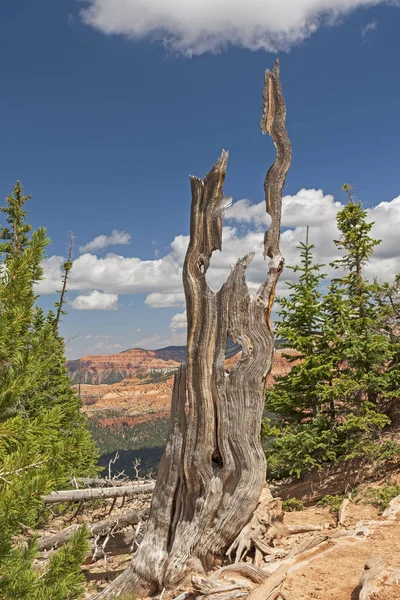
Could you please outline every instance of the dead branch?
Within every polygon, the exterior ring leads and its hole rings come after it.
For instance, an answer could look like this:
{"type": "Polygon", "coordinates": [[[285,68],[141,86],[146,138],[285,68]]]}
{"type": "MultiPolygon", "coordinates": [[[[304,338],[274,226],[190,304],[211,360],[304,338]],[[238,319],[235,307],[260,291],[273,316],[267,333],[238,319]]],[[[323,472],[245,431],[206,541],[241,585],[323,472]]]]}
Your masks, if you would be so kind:
{"type": "MultiPolygon", "coordinates": [[[[91,537],[103,536],[120,530],[130,526],[136,525],[141,521],[146,519],[149,511],[135,511],[113,518],[100,521],[92,525],[88,525],[91,537]]],[[[66,528],[59,533],[41,538],[39,541],[39,545],[38,550],[41,552],[50,550],[54,548],[59,548],[66,543],[66,542],[81,525],[76,524],[66,528]]]]}
{"type": "Polygon", "coordinates": [[[286,577],[289,569],[289,565],[284,564],[279,567],[265,582],[258,587],[251,591],[248,597],[248,600],[269,600],[271,596],[275,594],[281,584],[282,584],[286,577]]]}
{"type": "Polygon", "coordinates": [[[285,531],[287,535],[294,535],[298,534],[312,532],[321,531],[323,530],[323,526],[319,525],[313,525],[309,524],[311,525],[291,525],[285,526],[285,531]]]}
{"type": "Polygon", "coordinates": [[[212,573],[210,577],[210,581],[213,582],[219,579],[223,576],[229,575],[235,576],[239,575],[251,580],[252,582],[257,583],[261,583],[265,581],[269,576],[266,572],[259,568],[253,565],[246,563],[236,563],[234,564],[225,566],[212,573]]]}
{"type": "Polygon", "coordinates": [[[134,485],[109,488],[93,488],[73,490],[58,491],[41,497],[45,504],[51,504],[69,502],[76,502],[101,499],[124,497],[133,497],[139,494],[154,491],[155,483],[149,483],[147,484],[134,485]]]}

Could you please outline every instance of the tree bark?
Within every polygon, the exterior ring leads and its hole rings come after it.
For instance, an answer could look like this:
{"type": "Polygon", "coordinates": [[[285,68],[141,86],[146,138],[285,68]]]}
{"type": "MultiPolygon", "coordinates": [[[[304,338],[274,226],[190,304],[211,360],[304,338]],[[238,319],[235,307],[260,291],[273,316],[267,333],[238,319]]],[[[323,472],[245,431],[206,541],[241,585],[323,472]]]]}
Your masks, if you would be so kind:
{"type": "Polygon", "coordinates": [[[160,466],[151,506],[147,532],[128,569],[96,598],[116,598],[125,593],[135,593],[140,597],[166,587],[174,587],[192,570],[201,573],[209,570],[234,542],[251,518],[256,507],[265,482],[265,458],[260,439],[260,428],[264,404],[265,381],[271,369],[274,347],[274,337],[270,319],[276,286],[285,262],[279,250],[282,192],[291,159],[291,146],[286,130],[286,110],[279,77],[279,62],[272,71],[266,71],[264,89],[264,108],[261,124],[262,132],[270,134],[277,149],[277,156],[265,179],[266,209],[272,220],[264,241],[264,256],[271,259],[266,280],[255,294],[250,296],[245,279],[246,270],[253,257],[253,253],[239,259],[222,288],[215,294],[208,286],[206,276],[212,253],[222,245],[222,217],[231,200],[222,195],[229,153],[224,151],[204,180],[191,176],[192,196],[190,238],[183,271],[188,323],[188,363],[176,373],[172,400],[171,425],[166,450],[160,466]],[[224,367],[224,354],[228,337],[242,346],[242,357],[227,373],[224,367]]]}

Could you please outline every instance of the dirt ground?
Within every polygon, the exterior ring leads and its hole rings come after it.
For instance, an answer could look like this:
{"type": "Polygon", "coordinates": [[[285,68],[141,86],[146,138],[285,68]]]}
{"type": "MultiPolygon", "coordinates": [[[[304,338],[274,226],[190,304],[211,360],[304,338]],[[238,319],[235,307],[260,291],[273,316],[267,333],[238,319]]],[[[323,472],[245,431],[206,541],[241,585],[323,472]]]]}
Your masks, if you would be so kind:
{"type": "MultiPolygon", "coordinates": [[[[393,522],[388,522],[378,515],[377,509],[369,505],[353,504],[349,506],[349,517],[345,525],[351,527],[363,520],[367,528],[371,530],[371,534],[366,537],[361,535],[359,539],[350,538],[340,545],[334,545],[328,541],[320,547],[313,555],[312,550],[306,558],[314,557],[312,561],[306,566],[299,565],[287,578],[282,588],[286,600],[358,600],[360,578],[367,560],[374,556],[380,556],[385,559],[388,564],[396,568],[400,568],[400,519],[393,522]]],[[[323,524],[326,509],[311,508],[300,512],[290,514],[285,519],[287,523],[296,524],[323,524]]],[[[400,585],[392,585],[388,591],[381,592],[376,596],[376,600],[400,600],[400,585]]]]}
{"type": "MultiPolygon", "coordinates": [[[[400,515],[394,520],[385,519],[376,507],[366,502],[366,496],[362,489],[360,495],[348,505],[343,523],[339,528],[337,513],[326,507],[316,505],[300,511],[285,513],[284,522],[285,526],[317,526],[321,528],[319,535],[325,534],[328,539],[313,549],[298,556],[290,566],[288,575],[281,589],[284,600],[358,600],[360,578],[363,572],[366,561],[376,556],[382,557],[391,567],[400,568],[400,515]],[[352,536],[341,534],[362,528],[361,535],[352,536]]],[[[88,599],[103,588],[129,565],[132,555],[125,554],[117,556],[111,556],[92,562],[90,557],[82,568],[87,580],[85,598],[88,599]]],[[[43,533],[45,535],[59,531],[72,523],[92,522],[106,518],[111,506],[110,502],[101,506],[94,505],[82,514],[71,518],[72,515],[54,518],[43,533]]],[[[316,532],[284,536],[278,544],[286,553],[312,539],[316,532]]],[[[112,517],[134,510],[141,510],[150,504],[150,494],[125,502],[122,507],[114,507],[112,517]]],[[[400,581],[371,598],[371,600],[400,600],[400,581]]],[[[164,593],[164,600],[173,599],[179,592],[175,594],[164,593]]],[[[269,570],[270,564],[264,567],[269,570]]]]}

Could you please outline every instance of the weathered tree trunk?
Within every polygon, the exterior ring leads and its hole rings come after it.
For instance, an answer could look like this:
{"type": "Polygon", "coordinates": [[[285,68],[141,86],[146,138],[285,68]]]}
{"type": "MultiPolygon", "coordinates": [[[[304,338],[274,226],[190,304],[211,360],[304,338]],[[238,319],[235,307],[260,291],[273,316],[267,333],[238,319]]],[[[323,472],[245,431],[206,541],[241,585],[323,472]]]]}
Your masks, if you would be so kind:
{"type": "Polygon", "coordinates": [[[188,322],[188,363],[177,372],[173,391],[171,425],[167,447],[161,463],[153,496],[147,532],[129,568],[96,598],[115,598],[128,591],[144,596],[158,588],[172,587],[182,580],[189,570],[206,571],[213,566],[215,559],[226,552],[252,517],[265,482],[265,459],[260,440],[260,427],[264,403],[265,382],[271,368],[274,348],[274,338],[270,320],[275,290],[284,262],[279,249],[282,191],[291,158],[291,149],[285,126],[286,112],[279,76],[278,61],[272,72],[266,71],[264,90],[264,108],[261,124],[262,131],[271,135],[277,149],[277,157],[266,178],[265,187],[267,211],[271,217],[271,224],[265,236],[264,256],[271,259],[266,280],[254,296],[250,296],[245,279],[246,269],[253,257],[253,253],[239,259],[222,288],[216,294],[207,286],[206,275],[212,253],[221,248],[223,213],[232,201],[224,197],[223,190],[228,154],[224,151],[204,180],[191,177],[192,195],[190,238],[183,272],[188,322]],[[228,336],[242,347],[242,357],[228,373],[224,367],[224,353],[228,336]]]}

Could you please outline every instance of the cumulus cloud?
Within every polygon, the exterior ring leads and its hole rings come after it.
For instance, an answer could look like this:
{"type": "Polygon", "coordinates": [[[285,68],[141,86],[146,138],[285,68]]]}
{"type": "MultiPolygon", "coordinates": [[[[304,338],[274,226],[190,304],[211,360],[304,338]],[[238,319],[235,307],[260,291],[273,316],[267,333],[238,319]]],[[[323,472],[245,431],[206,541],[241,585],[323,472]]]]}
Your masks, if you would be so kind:
{"type": "Polygon", "coordinates": [[[95,290],[87,295],[80,295],[73,299],[70,303],[72,307],[77,310],[117,310],[118,295],[114,294],[106,293],[95,290]]]}
{"type": "MultiPolygon", "coordinates": [[[[176,291],[181,289],[182,273],[181,249],[178,242],[179,257],[174,250],[164,257],[156,260],[144,260],[134,257],[125,257],[110,253],[101,258],[89,253],[83,254],[74,261],[68,284],[68,290],[83,290],[100,289],[106,292],[126,294],[176,291]]],[[[41,294],[52,293],[60,289],[62,257],[52,257],[44,263],[45,279],[38,284],[37,292],[41,294]]]]}
{"type": "Polygon", "coordinates": [[[44,274],[44,278],[35,285],[35,291],[39,294],[44,295],[53,293],[60,289],[62,284],[62,276],[61,267],[65,259],[61,256],[54,255],[45,259],[42,264],[44,274]]]}
{"type": "Polygon", "coordinates": [[[180,313],[174,315],[171,320],[170,327],[171,331],[174,332],[181,330],[186,330],[187,326],[187,315],[185,310],[184,312],[180,313]]]}
{"type": "MultiPolygon", "coordinates": [[[[87,291],[99,290],[97,294],[104,293],[106,298],[118,294],[147,294],[145,301],[146,305],[153,308],[177,306],[185,306],[182,282],[182,269],[189,236],[177,235],[172,242],[170,250],[164,257],[154,260],[144,260],[108,254],[104,259],[88,253],[82,255],[74,261],[68,288],[72,290],[87,291]]],[[[297,194],[285,196],[283,200],[283,224],[286,229],[282,232],[281,247],[287,265],[298,264],[299,252],[296,247],[305,238],[307,226],[310,226],[310,240],[315,246],[314,254],[317,261],[326,265],[325,270],[329,277],[334,273],[328,264],[338,256],[333,240],[339,235],[336,225],[336,214],[344,206],[322,190],[301,190],[297,194]]],[[[223,229],[223,250],[213,254],[207,276],[209,284],[215,290],[221,286],[238,258],[251,251],[256,251],[255,257],[248,270],[247,279],[250,291],[254,292],[267,275],[268,263],[263,257],[263,220],[265,213],[265,203],[252,204],[247,200],[241,200],[228,209],[226,224],[223,229]]],[[[376,276],[389,281],[400,271],[400,254],[398,250],[397,232],[400,228],[400,196],[391,201],[385,201],[367,210],[369,220],[375,222],[372,232],[373,236],[384,241],[376,249],[375,256],[367,272],[369,276],[376,276]]],[[[60,289],[62,257],[54,256],[45,262],[46,279],[38,284],[38,291],[43,294],[60,289]]],[[[285,269],[280,279],[278,294],[284,293],[287,287],[284,283],[296,277],[290,269],[285,269]]],[[[75,298],[74,305],[82,303],[75,298]]],[[[117,300],[110,305],[114,308],[117,300]]],[[[89,298],[91,295],[77,298],[89,298]]]]}
{"type": "Polygon", "coordinates": [[[81,253],[95,251],[109,246],[120,245],[128,245],[131,239],[131,235],[127,233],[122,231],[115,230],[108,236],[103,234],[96,237],[92,240],[79,248],[81,253]]]}
{"type": "Polygon", "coordinates": [[[189,55],[220,51],[229,44],[255,50],[262,49],[268,51],[287,50],[309,37],[323,24],[332,24],[342,16],[357,8],[389,3],[389,0],[246,0],[188,0],[184,2],[180,0],[84,0],[86,5],[81,12],[81,16],[86,23],[106,34],[117,34],[136,39],[149,38],[157,40],[172,49],[189,55]]]}
{"type": "MultiPolygon", "coordinates": [[[[312,226],[319,225],[329,220],[334,220],[338,211],[343,205],[339,202],[335,202],[332,195],[324,195],[323,190],[307,189],[302,189],[295,195],[287,195],[283,197],[282,208],[282,225],[285,227],[294,227],[307,225],[312,226]]],[[[225,217],[227,220],[254,225],[257,228],[265,229],[270,223],[270,218],[266,211],[265,200],[257,204],[252,204],[248,199],[242,199],[235,203],[227,209],[225,217]]]]}
{"type": "Polygon", "coordinates": [[[147,296],[145,300],[145,304],[153,308],[160,308],[181,306],[185,306],[185,296],[183,292],[178,292],[176,293],[152,293],[147,296]]]}

